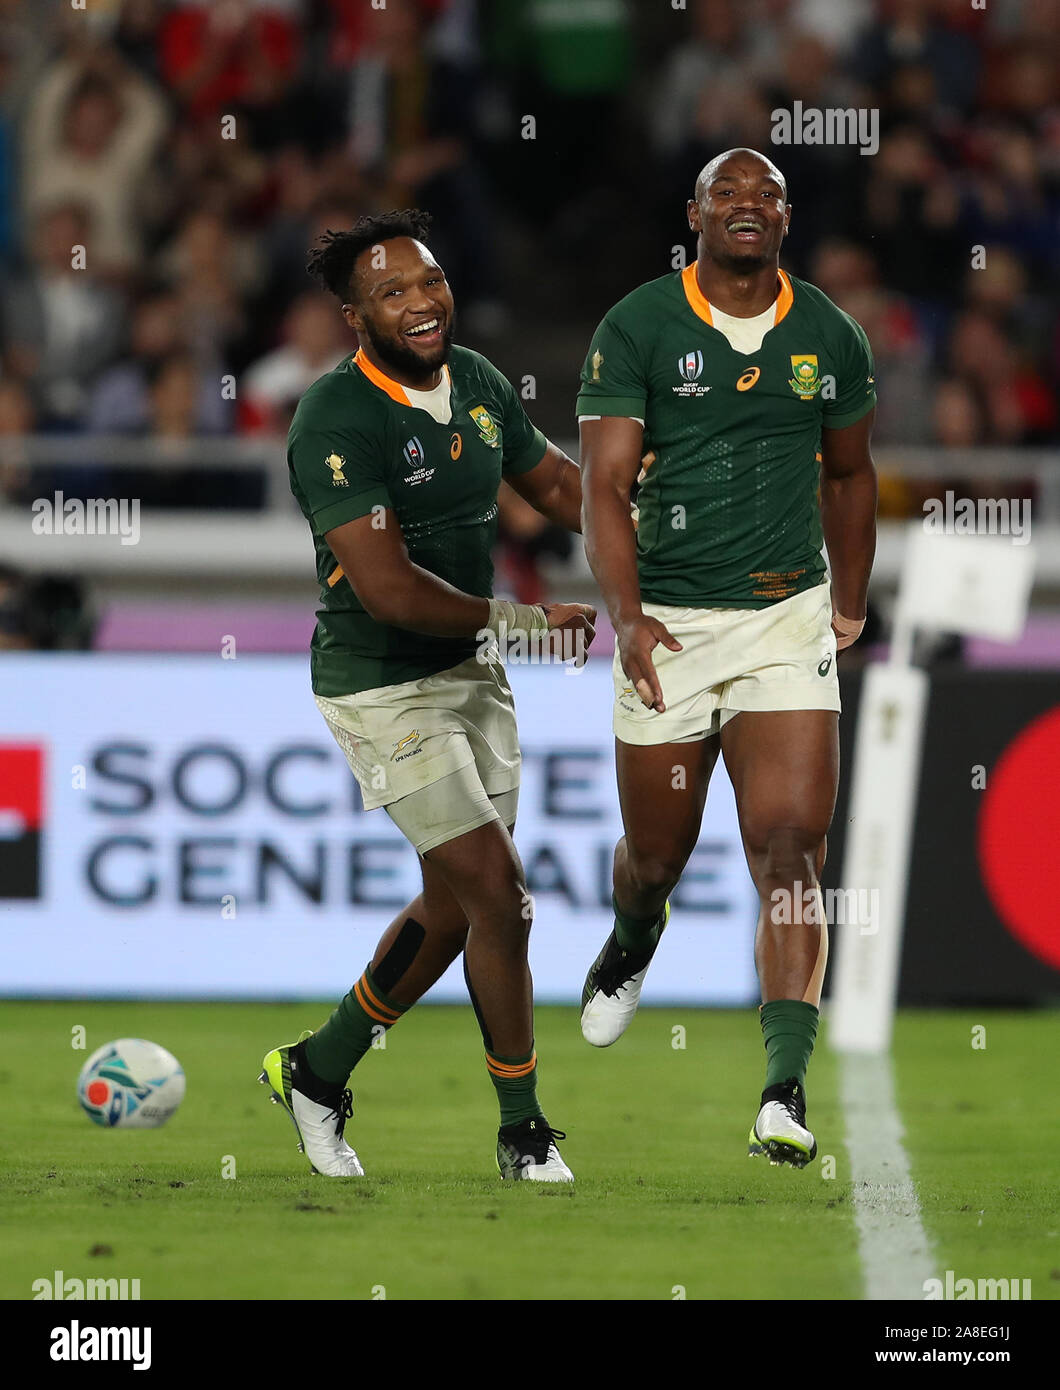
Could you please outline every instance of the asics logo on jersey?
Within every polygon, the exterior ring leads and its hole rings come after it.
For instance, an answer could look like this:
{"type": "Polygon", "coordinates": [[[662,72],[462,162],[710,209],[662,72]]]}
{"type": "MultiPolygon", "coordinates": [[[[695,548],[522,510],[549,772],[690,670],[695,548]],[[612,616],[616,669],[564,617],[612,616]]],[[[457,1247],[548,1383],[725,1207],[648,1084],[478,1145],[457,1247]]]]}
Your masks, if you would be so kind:
{"type": "Polygon", "coordinates": [[[739,392],[744,392],[750,390],[758,381],[762,370],[756,366],[748,369],[741,374],[736,383],[736,387],[739,392]]]}
{"type": "Polygon", "coordinates": [[[697,384],[704,368],[703,353],[697,350],[686,353],[678,359],[678,371],[683,380],[681,385],[672,386],[673,392],[682,397],[698,397],[709,391],[711,387],[697,384]]]}

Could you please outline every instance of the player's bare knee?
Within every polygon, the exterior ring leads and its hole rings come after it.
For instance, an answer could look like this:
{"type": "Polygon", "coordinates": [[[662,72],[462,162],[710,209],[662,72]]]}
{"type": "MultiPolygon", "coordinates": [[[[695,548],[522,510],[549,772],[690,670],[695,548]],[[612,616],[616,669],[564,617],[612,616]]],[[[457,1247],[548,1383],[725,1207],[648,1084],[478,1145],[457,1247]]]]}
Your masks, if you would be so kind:
{"type": "Polygon", "coordinates": [[[818,862],[824,837],[814,831],[793,827],[777,827],[769,829],[755,837],[747,836],[748,862],[752,878],[761,895],[771,893],[778,889],[789,889],[796,884],[808,885],[816,883],[818,862]]]}
{"type": "Polygon", "coordinates": [[[678,882],[688,855],[678,854],[638,854],[627,842],[627,869],[633,886],[640,892],[653,894],[670,892],[678,882]]]}
{"type": "Polygon", "coordinates": [[[517,951],[525,949],[534,914],[533,900],[521,875],[514,875],[509,878],[488,884],[482,917],[498,924],[505,943],[517,951]]]}

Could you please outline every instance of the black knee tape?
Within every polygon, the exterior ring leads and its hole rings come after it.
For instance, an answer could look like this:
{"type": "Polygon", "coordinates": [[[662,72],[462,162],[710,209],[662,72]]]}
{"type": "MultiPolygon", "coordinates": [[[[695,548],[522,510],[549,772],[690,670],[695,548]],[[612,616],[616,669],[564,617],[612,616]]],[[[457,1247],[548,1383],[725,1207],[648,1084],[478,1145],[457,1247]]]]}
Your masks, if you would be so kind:
{"type": "Polygon", "coordinates": [[[401,928],[393,944],[378,966],[372,969],[372,978],[383,993],[389,993],[411,965],[425,938],[425,928],[412,918],[407,918],[401,928]]]}
{"type": "Polygon", "coordinates": [[[492,1052],[493,1048],[492,1039],[487,1027],[476,995],[471,982],[465,952],[463,956],[463,969],[465,981],[473,1008],[483,1039],[484,1045],[487,1051],[492,1052]]]}

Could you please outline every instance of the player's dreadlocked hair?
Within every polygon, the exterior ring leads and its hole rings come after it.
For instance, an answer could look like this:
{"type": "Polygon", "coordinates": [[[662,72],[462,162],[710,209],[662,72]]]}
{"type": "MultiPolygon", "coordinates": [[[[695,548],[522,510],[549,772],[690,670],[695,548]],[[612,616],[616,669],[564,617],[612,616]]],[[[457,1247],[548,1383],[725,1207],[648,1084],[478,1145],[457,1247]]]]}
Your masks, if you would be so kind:
{"type": "Polygon", "coordinates": [[[432,219],[429,213],[412,208],[373,216],[362,216],[350,230],[338,232],[327,230],[319,238],[306,263],[308,273],[345,303],[351,295],[353,270],[357,259],[367,248],[390,239],[404,236],[426,243],[432,219]]]}

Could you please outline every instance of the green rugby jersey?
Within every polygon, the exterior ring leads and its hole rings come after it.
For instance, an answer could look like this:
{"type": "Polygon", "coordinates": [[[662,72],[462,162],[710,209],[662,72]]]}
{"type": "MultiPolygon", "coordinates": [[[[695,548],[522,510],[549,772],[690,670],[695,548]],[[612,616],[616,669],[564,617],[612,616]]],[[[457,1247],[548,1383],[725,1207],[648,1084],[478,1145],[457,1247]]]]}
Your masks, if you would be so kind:
{"type": "Polygon", "coordinates": [[[472,350],[453,346],[448,365],[451,419],[440,425],[428,411],[412,404],[403,387],[376,368],[360,350],[313,384],[300,399],[287,440],[290,486],[314,533],[320,600],[311,648],[312,690],[331,697],[422,678],[452,667],[476,653],[476,639],[424,635],[375,621],[362,607],[324,538],[327,531],[379,509],[393,508],[412,561],[468,594],[492,597],[492,553],[497,527],[497,496],[502,474],[527,472],[543,458],[547,440],[528,420],[512,385],[490,362],[472,350]]]}
{"type": "Polygon", "coordinates": [[[840,428],[858,421],[875,403],[873,356],[862,328],[815,287],[781,273],[774,322],[756,352],[738,353],[712,321],[711,308],[698,286],[695,265],[640,286],[609,311],[594,334],[582,373],[577,415],[638,417],[644,421],[644,448],[657,454],[638,491],[637,557],[642,599],[675,606],[761,608],[819,584],[826,573],[819,503],[821,427],[840,428]]]}

